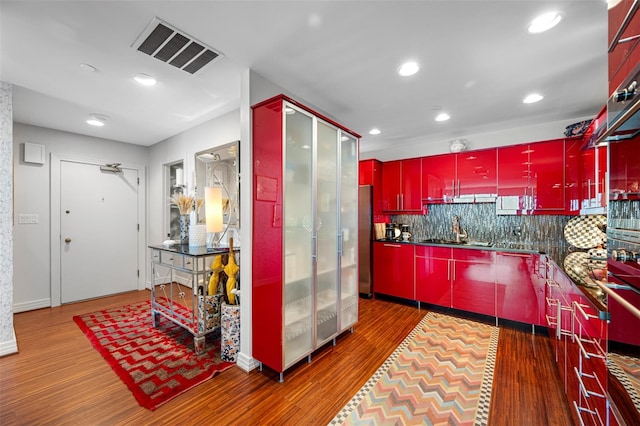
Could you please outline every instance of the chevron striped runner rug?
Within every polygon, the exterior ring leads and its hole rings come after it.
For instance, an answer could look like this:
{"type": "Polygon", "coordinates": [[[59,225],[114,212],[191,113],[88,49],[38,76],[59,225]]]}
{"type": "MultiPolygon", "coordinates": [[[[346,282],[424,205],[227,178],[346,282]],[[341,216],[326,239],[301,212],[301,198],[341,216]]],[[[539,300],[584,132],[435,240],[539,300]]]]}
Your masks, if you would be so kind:
{"type": "Polygon", "coordinates": [[[498,327],[432,312],[427,314],[402,343],[352,399],[330,423],[330,425],[399,425],[416,424],[439,425],[487,425],[493,375],[499,332],[498,327]]]}
{"type": "Polygon", "coordinates": [[[197,356],[194,351],[192,334],[162,316],[155,329],[152,325],[150,302],[147,301],[72,317],[76,323],[115,372],[131,391],[139,404],[144,407],[152,410],[212,377],[217,373],[231,367],[234,363],[221,361],[219,333],[213,333],[207,336],[205,352],[197,356]]]}
{"type": "Polygon", "coordinates": [[[621,383],[629,395],[640,415],[640,359],[611,352],[608,354],[609,364],[609,369],[621,383]]]}

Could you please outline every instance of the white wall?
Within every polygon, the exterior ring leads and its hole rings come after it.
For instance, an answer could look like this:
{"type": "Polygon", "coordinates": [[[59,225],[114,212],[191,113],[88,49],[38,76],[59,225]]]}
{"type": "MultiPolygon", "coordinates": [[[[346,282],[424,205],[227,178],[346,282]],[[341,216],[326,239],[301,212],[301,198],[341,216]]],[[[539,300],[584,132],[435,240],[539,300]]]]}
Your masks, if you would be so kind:
{"type": "Polygon", "coordinates": [[[12,137],[13,128],[12,123],[12,100],[13,86],[0,81],[0,206],[0,238],[2,242],[0,246],[0,356],[17,352],[17,344],[13,326],[12,304],[13,295],[13,234],[12,207],[13,203],[12,152],[13,148],[12,137]]]}
{"type": "Polygon", "coordinates": [[[66,155],[80,158],[101,160],[105,162],[134,163],[148,166],[148,148],[109,140],[96,138],[18,123],[14,123],[13,144],[14,192],[13,220],[15,224],[14,229],[14,248],[13,311],[18,312],[51,306],[51,301],[50,198],[50,177],[51,154],[66,155]],[[46,160],[44,165],[36,165],[23,162],[23,145],[28,142],[44,145],[46,152],[46,160]],[[36,224],[18,224],[18,214],[37,214],[40,221],[36,224]]]}

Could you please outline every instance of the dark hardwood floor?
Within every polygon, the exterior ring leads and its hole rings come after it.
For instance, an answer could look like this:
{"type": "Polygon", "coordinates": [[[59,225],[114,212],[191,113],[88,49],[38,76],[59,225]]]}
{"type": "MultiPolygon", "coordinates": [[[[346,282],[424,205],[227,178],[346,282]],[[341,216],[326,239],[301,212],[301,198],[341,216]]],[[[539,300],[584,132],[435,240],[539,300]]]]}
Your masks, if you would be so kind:
{"type": "MultiPolygon", "coordinates": [[[[53,425],[194,424],[326,425],[378,368],[425,314],[426,310],[382,300],[360,300],[360,319],[353,332],[341,335],[336,346],[329,345],[317,351],[309,364],[304,361],[285,373],[285,383],[278,383],[278,374],[270,370],[246,372],[236,367],[224,372],[153,411],[138,406],[131,393],[92,346],[71,318],[75,315],[149,299],[148,290],[13,315],[19,353],[0,358],[0,425],[49,424],[53,425]]],[[[494,379],[490,416],[490,425],[571,425],[572,421],[551,352],[547,337],[509,328],[501,329],[494,379]]]]}

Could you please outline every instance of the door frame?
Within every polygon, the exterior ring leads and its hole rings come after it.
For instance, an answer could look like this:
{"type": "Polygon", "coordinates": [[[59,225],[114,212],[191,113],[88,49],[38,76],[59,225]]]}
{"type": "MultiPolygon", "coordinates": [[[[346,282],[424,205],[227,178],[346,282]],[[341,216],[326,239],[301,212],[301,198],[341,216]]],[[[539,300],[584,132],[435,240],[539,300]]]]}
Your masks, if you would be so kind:
{"type": "MultiPolygon", "coordinates": [[[[99,166],[104,165],[113,161],[108,160],[56,154],[51,153],[50,182],[51,187],[50,212],[50,238],[51,270],[50,283],[52,307],[61,305],[61,238],[61,169],[62,161],[77,162],[99,166]]],[[[138,187],[138,204],[137,208],[138,222],[140,226],[137,251],[139,275],[137,279],[137,287],[139,291],[145,289],[146,277],[146,267],[145,250],[147,238],[146,213],[146,169],[144,165],[129,163],[122,163],[120,167],[123,168],[136,170],[140,181],[138,187]]]]}

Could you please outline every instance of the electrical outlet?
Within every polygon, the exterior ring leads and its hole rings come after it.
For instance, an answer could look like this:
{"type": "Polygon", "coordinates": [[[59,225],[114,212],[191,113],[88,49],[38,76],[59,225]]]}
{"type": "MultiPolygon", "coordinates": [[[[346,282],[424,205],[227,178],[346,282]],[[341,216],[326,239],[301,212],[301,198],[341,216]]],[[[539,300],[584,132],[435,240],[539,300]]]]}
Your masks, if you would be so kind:
{"type": "Polygon", "coordinates": [[[19,224],[35,224],[39,223],[39,218],[38,214],[19,214],[18,221],[19,224]]]}

